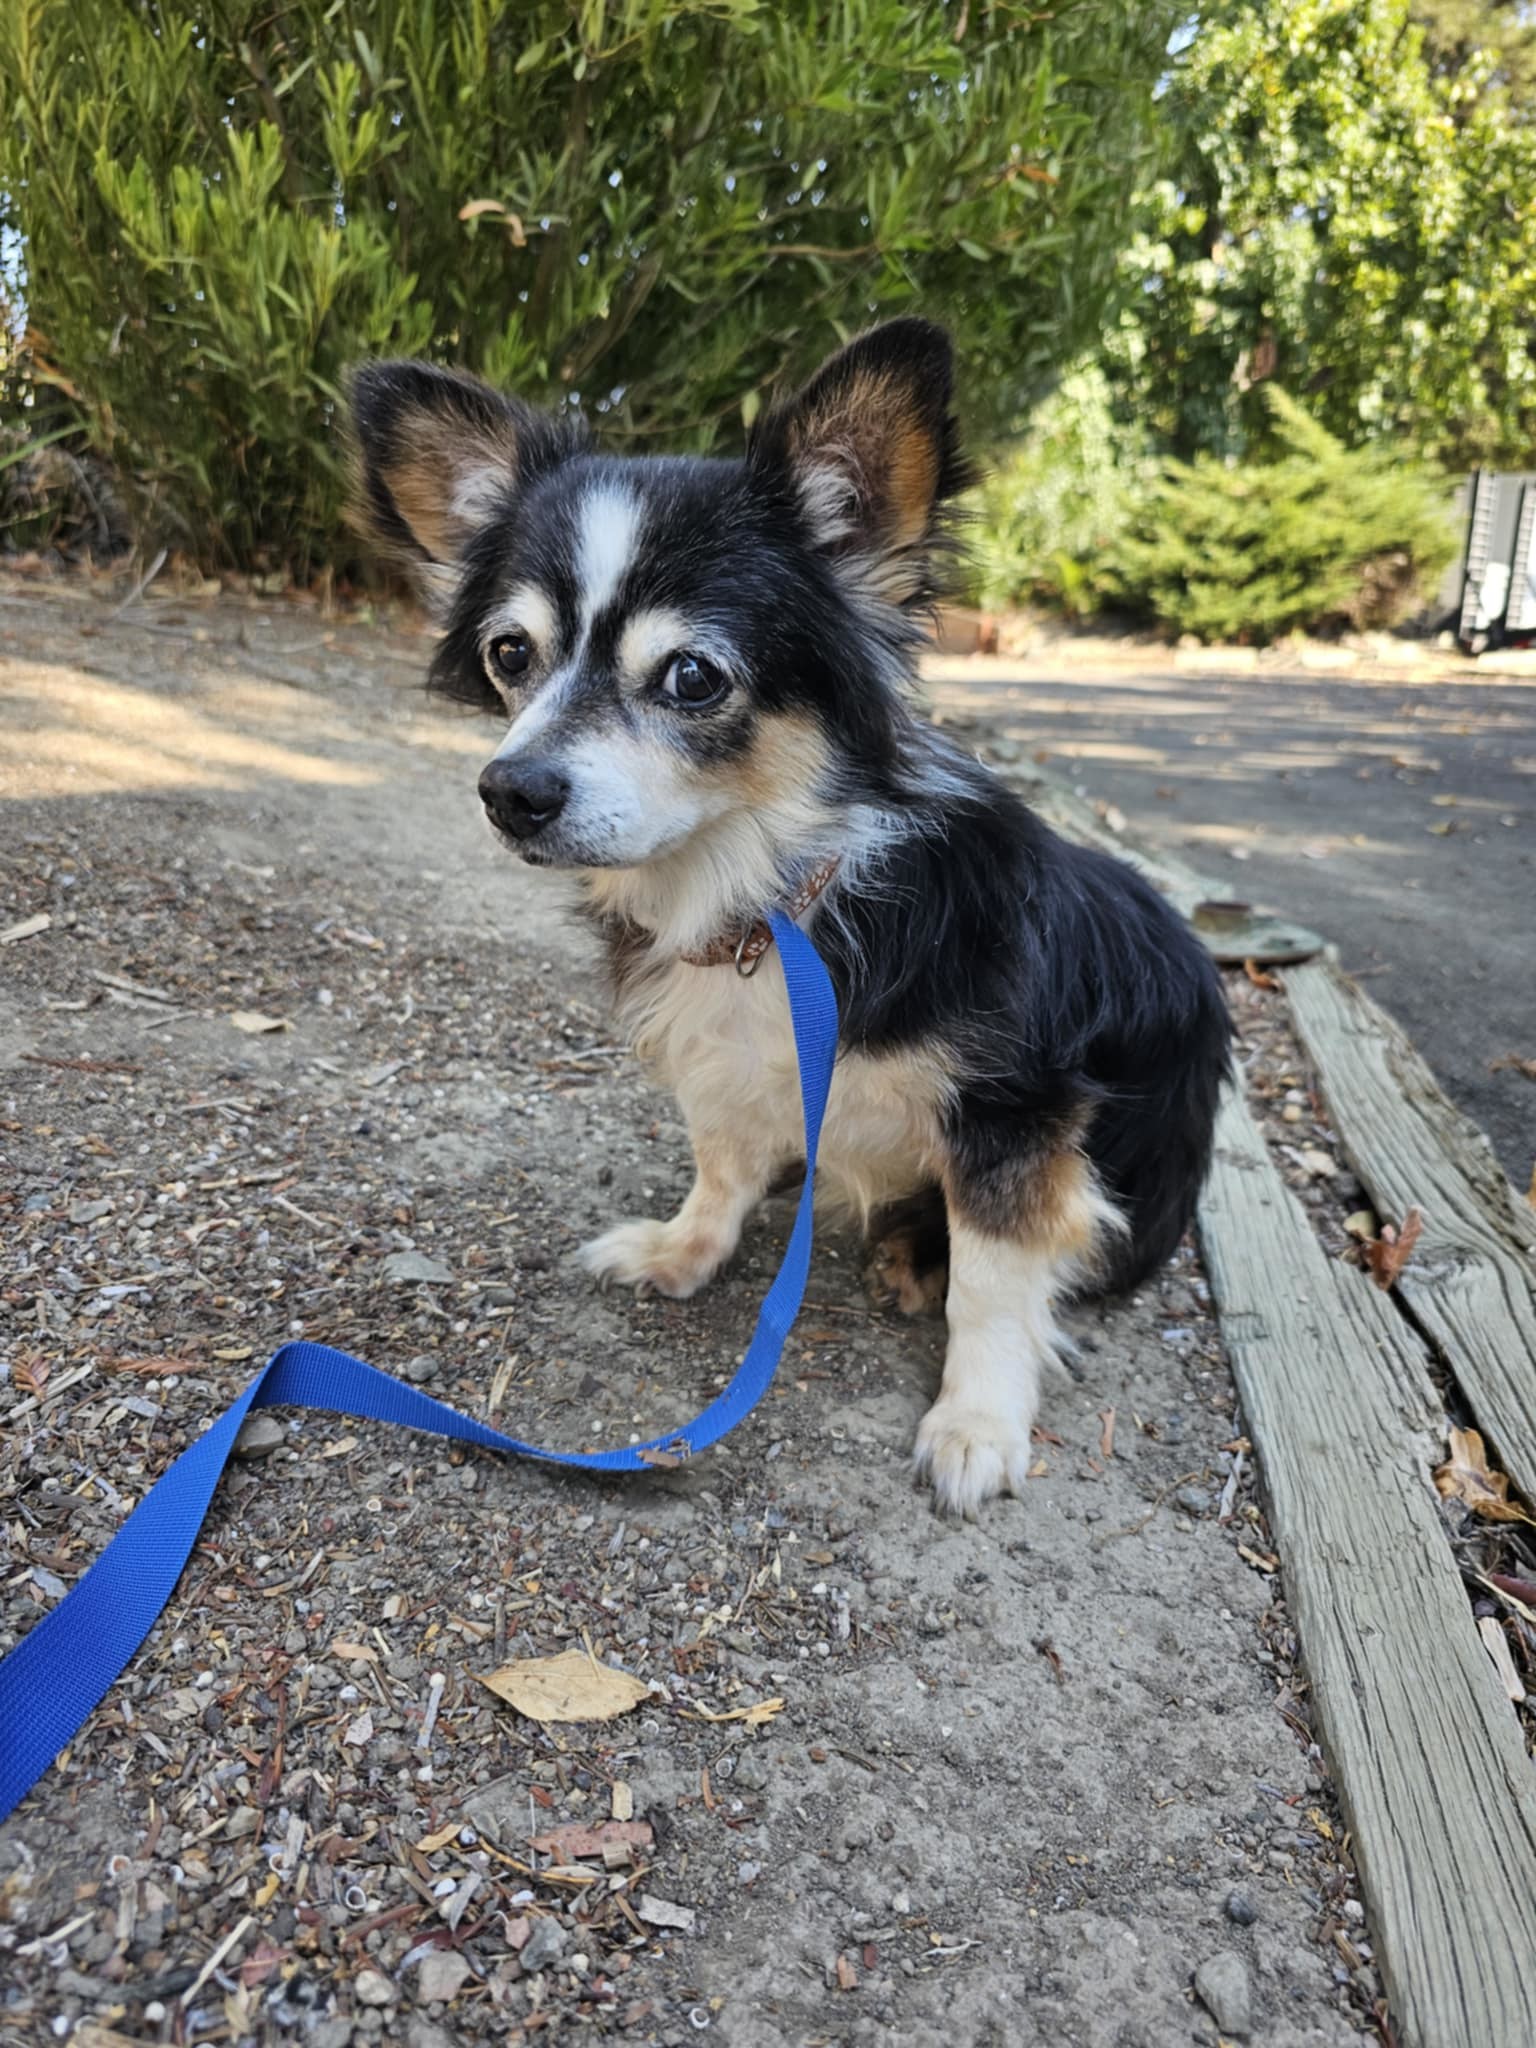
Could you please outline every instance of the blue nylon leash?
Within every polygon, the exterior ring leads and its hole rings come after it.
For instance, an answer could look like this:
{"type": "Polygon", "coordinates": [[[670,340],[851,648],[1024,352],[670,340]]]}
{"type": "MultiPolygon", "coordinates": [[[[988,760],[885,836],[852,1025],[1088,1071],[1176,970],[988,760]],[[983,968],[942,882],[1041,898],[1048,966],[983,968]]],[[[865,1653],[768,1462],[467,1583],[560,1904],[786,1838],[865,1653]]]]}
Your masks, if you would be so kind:
{"type": "Polygon", "coordinates": [[[341,1351],[305,1341],[283,1344],[230,1407],[169,1467],[74,1586],[0,1664],[0,1821],[4,1820],[64,1749],[121,1674],[168,1602],[192,1549],[243,1420],[256,1408],[281,1405],[317,1409],[396,1424],[505,1453],[603,1473],[648,1470],[643,1453],[675,1447],[695,1453],[711,1446],[751,1412],[768,1388],[804,1296],[812,1244],[812,1200],[817,1151],[836,1053],[838,1013],[830,978],[813,945],[786,916],[775,911],[768,918],[781,954],[797,1055],[806,1139],[806,1177],[783,1261],[765,1297],[749,1348],[730,1384],[692,1423],[642,1445],[586,1453],[552,1451],[500,1433],[341,1351]]]}

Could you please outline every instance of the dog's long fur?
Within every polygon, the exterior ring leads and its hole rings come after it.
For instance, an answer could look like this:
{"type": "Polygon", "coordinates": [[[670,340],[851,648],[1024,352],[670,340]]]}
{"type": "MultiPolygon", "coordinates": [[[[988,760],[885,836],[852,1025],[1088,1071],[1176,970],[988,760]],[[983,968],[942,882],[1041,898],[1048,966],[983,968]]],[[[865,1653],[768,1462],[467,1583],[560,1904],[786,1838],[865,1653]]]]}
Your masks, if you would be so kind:
{"type": "Polygon", "coordinates": [[[497,832],[528,861],[575,871],[637,1047],[680,1097],[696,1155],[697,1184],[675,1219],[619,1225],[585,1253],[594,1274],[685,1297],[730,1257],[751,1208],[798,1150],[798,1092],[780,968],[771,953],[753,978],[684,958],[746,927],[827,857],[840,865],[805,919],[832,974],[843,1016],[839,1060],[821,1155],[824,1182],[883,1237],[886,1279],[908,1308],[946,1295],[951,1334],[942,1390],[919,1433],[917,1459],[945,1508],[972,1514],[989,1494],[1022,1488],[1041,1364],[1057,1342],[1052,1307],[1065,1293],[1131,1288],[1168,1258],[1187,1223],[1206,1164],[1229,1039],[1220,983],[1203,949],[1151,887],[1121,862],[1062,841],[982,768],[914,717],[905,690],[948,546],[943,508],[967,479],[950,408],[951,350],[940,329],[903,319],[855,341],[762,423],[743,460],[614,459],[592,452],[580,428],[548,420],[468,379],[412,363],[365,366],[353,390],[363,513],[379,542],[413,562],[445,613],[434,684],[513,719],[481,790],[497,832]]]}

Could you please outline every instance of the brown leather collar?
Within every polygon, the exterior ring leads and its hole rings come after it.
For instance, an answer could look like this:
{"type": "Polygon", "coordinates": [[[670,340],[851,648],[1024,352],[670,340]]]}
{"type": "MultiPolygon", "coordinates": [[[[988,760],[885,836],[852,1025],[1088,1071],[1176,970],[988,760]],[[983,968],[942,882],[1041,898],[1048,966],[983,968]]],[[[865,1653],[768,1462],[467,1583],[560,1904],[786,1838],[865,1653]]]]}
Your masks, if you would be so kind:
{"type": "MultiPolygon", "coordinates": [[[[744,979],[754,973],[763,956],[773,944],[773,934],[766,920],[757,919],[740,931],[723,933],[698,951],[683,953],[680,957],[687,964],[703,967],[733,964],[744,979]]],[[[784,914],[795,920],[815,902],[833,878],[841,862],[841,855],[832,855],[810,870],[794,893],[779,906],[784,914]]]]}

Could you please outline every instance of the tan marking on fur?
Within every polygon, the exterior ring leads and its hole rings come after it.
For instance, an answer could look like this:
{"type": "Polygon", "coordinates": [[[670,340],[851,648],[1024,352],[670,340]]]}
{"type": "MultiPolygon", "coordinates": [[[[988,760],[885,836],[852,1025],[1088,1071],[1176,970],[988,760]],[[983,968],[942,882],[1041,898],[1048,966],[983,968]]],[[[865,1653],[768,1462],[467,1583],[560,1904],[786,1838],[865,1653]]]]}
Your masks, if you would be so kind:
{"type": "Polygon", "coordinates": [[[851,478],[874,529],[872,538],[885,547],[909,547],[921,539],[931,515],[938,482],[938,451],[932,436],[913,413],[911,384],[905,377],[862,371],[795,424],[791,446],[798,459],[833,466],[851,478]]]}
{"type": "Polygon", "coordinates": [[[1091,1260],[1104,1228],[1106,1203],[1090,1164],[1080,1151],[1072,1149],[1059,1152],[1024,1176],[1020,1190],[1018,1233],[1020,1240],[1054,1262],[1091,1260]]]}
{"type": "Polygon", "coordinates": [[[509,481],[516,454],[516,438],[509,424],[504,439],[484,434],[466,435],[461,422],[443,422],[424,409],[399,431],[409,445],[396,462],[380,466],[380,474],[398,512],[420,545],[439,562],[453,560],[483,512],[488,489],[500,481],[509,481]]]}
{"type": "Polygon", "coordinates": [[[931,435],[910,420],[896,425],[887,459],[887,476],[893,523],[890,539],[895,546],[910,546],[922,538],[931,517],[938,480],[938,452],[931,435]]]}
{"type": "Polygon", "coordinates": [[[632,614],[624,625],[617,651],[618,669],[626,685],[636,687],[643,685],[663,658],[687,648],[689,640],[689,623],[679,611],[654,606],[632,614]]]}
{"type": "Polygon", "coordinates": [[[912,1317],[938,1312],[943,1308],[948,1282],[947,1263],[941,1262],[920,1266],[916,1258],[916,1233],[902,1229],[883,1238],[875,1245],[866,1276],[871,1293],[877,1301],[893,1303],[902,1314],[912,1317]]]}
{"type": "Polygon", "coordinates": [[[701,772],[711,778],[723,780],[735,789],[743,803],[756,808],[812,796],[824,776],[827,760],[827,744],[813,718],[792,713],[762,714],[750,749],[744,756],[721,767],[707,765],[701,772]]]}

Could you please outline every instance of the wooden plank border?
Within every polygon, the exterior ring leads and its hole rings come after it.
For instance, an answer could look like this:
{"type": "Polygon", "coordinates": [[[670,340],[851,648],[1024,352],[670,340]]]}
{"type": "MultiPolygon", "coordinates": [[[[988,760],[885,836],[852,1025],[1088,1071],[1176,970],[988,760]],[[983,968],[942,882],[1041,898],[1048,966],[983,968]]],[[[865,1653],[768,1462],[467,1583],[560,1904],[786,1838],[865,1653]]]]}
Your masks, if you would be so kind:
{"type": "Polygon", "coordinates": [[[1513,1192],[1485,1134],[1452,1105],[1404,1031],[1329,959],[1285,971],[1285,992],[1299,1036],[1318,1076],[1331,1121],[1347,1157],[1383,1218],[1399,1225],[1410,1206],[1424,1213],[1423,1235],[1397,1283],[1414,1319],[1440,1349],[1511,1478],[1529,1500],[1536,1500],[1536,1214],[1513,1192]]]}
{"type": "Polygon", "coordinates": [[[1536,2038],[1536,1777],[1517,1721],[1481,1642],[1438,1514],[1428,1473],[1442,1428],[1422,1349],[1400,1314],[1363,1274],[1328,1258],[1240,1098],[1229,1089],[1219,1122],[1215,1163],[1200,1208],[1200,1233],[1226,1345],[1260,1468],[1324,1743],[1336,1775],[1391,2008],[1406,2048],[1511,2048],[1536,2038]]]}

